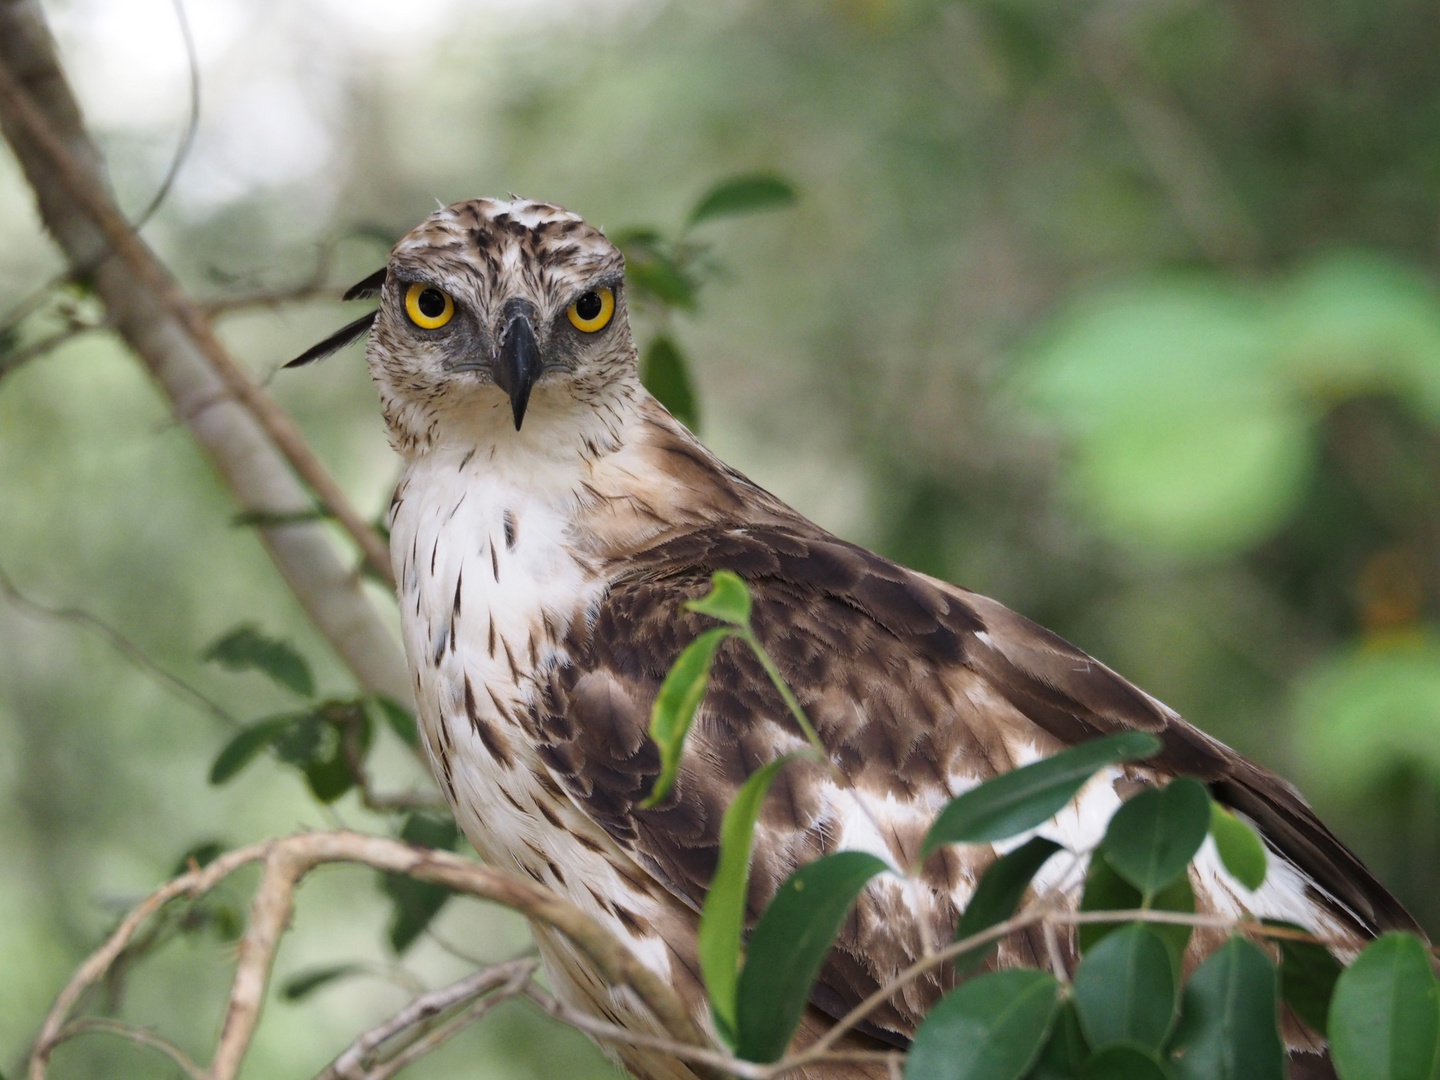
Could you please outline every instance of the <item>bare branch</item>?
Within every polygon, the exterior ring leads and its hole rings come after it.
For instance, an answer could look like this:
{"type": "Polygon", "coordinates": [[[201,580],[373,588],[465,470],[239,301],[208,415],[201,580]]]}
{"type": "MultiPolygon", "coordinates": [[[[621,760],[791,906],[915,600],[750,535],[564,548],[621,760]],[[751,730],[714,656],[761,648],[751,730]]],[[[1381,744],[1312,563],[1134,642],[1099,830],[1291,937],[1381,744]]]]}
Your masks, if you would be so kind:
{"type": "Polygon", "coordinates": [[[519,993],[536,969],[538,963],[533,958],[508,962],[484,969],[441,989],[419,996],[387,1021],[361,1035],[318,1076],[315,1080],[362,1080],[379,1056],[386,1043],[432,1021],[437,1017],[493,990],[511,997],[519,993]]]}
{"type": "Polygon", "coordinates": [[[208,712],[228,726],[238,727],[242,722],[217,702],[152,660],[135,644],[120,632],[87,611],[79,608],[57,608],[41,604],[22,593],[4,569],[0,566],[0,591],[10,603],[37,617],[79,625],[98,634],[131,664],[178,696],[208,712]]]}
{"type": "Polygon", "coordinates": [[[633,990],[676,1044],[703,1047],[709,1044],[674,991],[638,960],[623,943],[579,909],[538,884],[509,876],[447,852],[423,849],[394,840],[344,831],[303,834],[252,846],[222,855],[208,865],[172,880],[131,911],[107,941],[78,970],[56,1000],[39,1033],[30,1065],[30,1080],[44,1080],[50,1058],[69,1017],[86,990],[101,979],[142,925],[157,911],[175,898],[200,896],[241,866],[262,863],[262,879],[251,905],[250,922],[241,943],[226,1016],[208,1076],[212,1080],[233,1080],[256,1027],[280,935],[288,924],[296,885],[318,865],[337,862],[359,864],[444,886],[460,893],[501,903],[558,932],[586,957],[607,985],[633,990]]]}
{"type": "MultiPolygon", "coordinates": [[[[145,363],[245,509],[262,513],[290,513],[310,508],[313,500],[296,478],[298,473],[387,581],[390,575],[387,549],[309,449],[296,425],[225,351],[200,310],[184,296],[172,278],[120,214],[105,184],[98,150],[82,128],[78,107],[55,59],[53,45],[36,0],[13,0],[0,6],[0,124],[35,191],[42,217],[74,267],[94,265],[94,289],[107,308],[107,320],[145,363]]],[[[323,524],[307,522],[262,528],[259,534],[294,593],[362,685],[401,701],[410,700],[410,683],[399,648],[354,574],[336,552],[323,524]]]]}
{"type": "Polygon", "coordinates": [[[206,1080],[205,1071],[179,1048],[172,1043],[147,1029],[107,1018],[89,1017],[73,1021],[65,1026],[56,1039],[57,1044],[87,1033],[106,1033],[126,1039],[138,1045],[154,1049],[166,1055],[193,1080],[206,1080]]]}

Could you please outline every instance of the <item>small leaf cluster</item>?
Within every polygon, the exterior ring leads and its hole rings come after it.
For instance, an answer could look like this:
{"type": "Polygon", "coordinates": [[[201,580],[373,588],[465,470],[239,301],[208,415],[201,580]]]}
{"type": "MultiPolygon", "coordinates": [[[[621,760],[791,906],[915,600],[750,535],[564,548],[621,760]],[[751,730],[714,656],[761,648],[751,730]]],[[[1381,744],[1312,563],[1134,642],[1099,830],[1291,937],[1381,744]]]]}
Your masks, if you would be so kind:
{"type": "Polygon", "coordinates": [[[716,652],[731,637],[750,647],[782,692],[813,749],[774,759],[747,778],[723,817],[718,864],[704,902],[699,931],[700,962],[716,1030],[740,1059],[765,1063],[784,1057],[835,939],[858,896],[877,875],[906,876],[947,844],[985,844],[1002,851],[982,876],[955,929],[950,957],[960,983],[937,1002],[915,1034],[905,1067],[906,1080],[1282,1080],[1287,1057],[1279,1026],[1282,1004],[1331,1042],[1340,1080],[1434,1079],[1440,1064],[1440,992],[1426,947],[1411,934],[1386,933],[1345,970],[1327,948],[1297,928],[1245,920],[1185,978],[1196,903],[1189,871],[1209,839],[1223,868],[1244,890],[1260,890],[1267,880],[1267,848],[1244,820],[1213,799],[1203,783],[1183,775],[1162,786],[1145,786],[1115,809],[1097,849],[1070,853],[1073,865],[1086,865],[1076,939],[1080,957],[1073,973],[1035,968],[981,971],[1002,937],[1027,919],[1021,905],[1043,869],[1067,849],[1055,839],[1035,834],[1098,774],[1149,758],[1161,749],[1161,740],[1145,732],[1126,732],[1084,743],[983,782],[949,801],[926,833],[915,867],[897,868],[867,851],[840,851],[801,866],[783,883],[756,920],[746,919],[754,827],[766,793],[780,772],[798,758],[829,764],[823,747],[752,630],[749,590],[736,574],[715,573],[711,592],[686,607],[720,621],[682,651],[656,700],[650,726],[663,762],[648,805],[668,799],[678,776],[686,736],[703,701],[716,652]]]}
{"type": "MultiPolygon", "coordinates": [[[[414,717],[399,704],[383,696],[343,699],[319,698],[310,664],[291,643],[272,637],[249,623],[226,632],[202,652],[202,657],[232,670],[264,673],[277,686],[302,700],[297,708],[255,719],[233,735],[215,758],[208,777],[215,786],[231,781],[264,752],[301,773],[312,796],[328,805],[366,784],[366,763],[373,746],[377,723],[387,727],[411,750],[419,750],[420,740],[414,717]]],[[[445,888],[399,875],[382,873],[379,886],[393,905],[387,939],[396,954],[405,952],[425,930],[452,894],[445,888]]],[[[460,832],[449,813],[430,809],[409,811],[399,820],[398,838],[419,846],[453,851],[459,846],[460,832]]],[[[339,965],[295,976],[282,996],[294,1001],[356,969],[354,965],[339,965]]]]}
{"type": "Polygon", "coordinates": [[[686,358],[673,333],[672,322],[674,312],[694,313],[702,286],[723,271],[710,255],[709,245],[696,240],[692,230],[722,218],[786,207],[798,198],[790,182],[771,173],[737,175],[717,183],[694,204],[681,228],[671,235],[649,226],[618,230],[611,238],[625,255],[627,286],[637,305],[653,317],[655,329],[642,351],[640,375],[645,386],[676,418],[698,431],[699,412],[686,358]]]}

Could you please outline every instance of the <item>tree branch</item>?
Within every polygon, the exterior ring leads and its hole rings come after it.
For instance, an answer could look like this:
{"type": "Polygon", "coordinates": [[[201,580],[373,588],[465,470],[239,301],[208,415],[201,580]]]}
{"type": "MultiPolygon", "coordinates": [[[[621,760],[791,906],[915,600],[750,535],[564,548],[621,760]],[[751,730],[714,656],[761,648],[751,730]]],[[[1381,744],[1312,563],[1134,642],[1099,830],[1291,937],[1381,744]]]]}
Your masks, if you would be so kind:
{"type": "Polygon", "coordinates": [[[64,1040],[67,1020],[86,990],[100,980],[148,918],[174,899],[202,895],[240,867],[254,863],[263,864],[262,878],[251,905],[249,925],[242,941],[226,1014],[207,1079],[233,1080],[255,1031],[279,940],[290,919],[296,886],[315,866],[338,862],[359,864],[443,886],[463,894],[500,903],[560,933],[585,956],[608,986],[629,988],[652,1013],[671,1041],[696,1048],[710,1046],[675,992],[634,956],[626,946],[591,918],[541,885],[512,877],[446,852],[419,848],[394,840],[341,831],[303,834],[259,844],[222,855],[208,865],[172,880],[133,909],[109,938],[80,968],[61,992],[41,1028],[30,1063],[29,1080],[44,1080],[54,1048],[64,1040]]]}
{"type": "MultiPolygon", "coordinates": [[[[258,513],[285,514],[312,508],[299,474],[386,580],[391,580],[387,549],[312,453],[293,421],[234,361],[215,336],[203,313],[185,297],[168,272],[122,217],[105,183],[99,152],[82,127],[79,110],[56,60],[53,44],[35,0],[8,0],[0,5],[0,125],[35,192],[41,216],[74,267],[94,267],[94,289],[106,306],[108,321],[145,364],[243,507],[258,513]]],[[[403,702],[410,699],[410,683],[398,646],[321,524],[298,523],[261,528],[260,536],[303,607],[362,685],[403,702]]]]}

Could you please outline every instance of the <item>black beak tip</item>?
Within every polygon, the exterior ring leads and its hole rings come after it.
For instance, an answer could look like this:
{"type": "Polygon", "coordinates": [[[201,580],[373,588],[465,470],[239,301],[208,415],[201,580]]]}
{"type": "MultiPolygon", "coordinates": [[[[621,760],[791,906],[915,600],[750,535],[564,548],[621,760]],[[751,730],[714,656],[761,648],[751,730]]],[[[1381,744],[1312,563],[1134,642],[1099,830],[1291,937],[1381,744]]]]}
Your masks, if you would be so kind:
{"type": "Polygon", "coordinates": [[[517,432],[521,430],[522,424],[526,409],[527,402],[518,398],[512,401],[512,410],[515,426],[517,432]]]}

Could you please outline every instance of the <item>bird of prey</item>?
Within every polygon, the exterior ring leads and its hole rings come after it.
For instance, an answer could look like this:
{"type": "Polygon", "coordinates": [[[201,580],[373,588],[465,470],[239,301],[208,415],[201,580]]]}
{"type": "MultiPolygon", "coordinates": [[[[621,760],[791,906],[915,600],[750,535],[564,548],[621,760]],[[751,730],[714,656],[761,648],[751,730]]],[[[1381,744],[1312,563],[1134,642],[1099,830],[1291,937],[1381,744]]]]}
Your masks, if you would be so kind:
{"type": "MultiPolygon", "coordinates": [[[[750,907],[753,917],[795,867],[834,850],[865,850],[906,866],[945,802],[980,781],[1093,737],[1131,729],[1157,733],[1165,748],[1155,759],[1101,773],[1041,832],[1079,853],[1093,847],[1124,797],[1181,773],[1195,776],[1265,838],[1272,869],[1256,893],[1227,874],[1207,844],[1190,875],[1200,911],[1279,918],[1359,946],[1384,928],[1417,929],[1413,919],[1328,830],[1291,785],[1222,745],[1088,655],[995,601],[910,570],[829,534],[716,458],[642,387],[627,316],[623,256],[598,228],[550,203],[477,199],[439,209],[396,244],[386,267],[351,289],[350,296],[379,296],[380,307],[297,359],[304,363],[370,331],[367,356],[393,447],[406,463],[391,506],[391,548],[420,728],[429,760],[463,830],[485,861],[541,881],[608,927],[683,997],[702,1026],[710,1023],[695,958],[697,914],[717,860],[721,814],[755,769],[806,743],[753,655],[736,639],[722,644],[672,792],[652,809],[641,807],[661,768],[646,726],[659,685],[684,646],[714,623],[681,607],[706,593],[714,571],[736,572],[754,593],[753,627],[818,730],[836,769],[799,761],[786,767],[765,803],[755,836],[750,907]]],[[[862,894],[819,978],[799,1039],[808,1040],[951,932],[978,878],[997,855],[988,847],[951,847],[931,856],[911,884],[881,875],[862,894]]],[[[553,988],[572,1005],[636,1029],[653,1029],[635,1000],[610,990],[564,942],[541,931],[538,941],[553,988]]],[[[901,992],[854,1036],[858,1045],[902,1047],[955,975],[941,971],[901,992]]],[[[622,1062],[644,1080],[692,1076],[672,1057],[629,1047],[622,1062]]],[[[1043,942],[1017,933],[998,952],[999,965],[1046,963],[1043,942]]],[[[1295,1051],[1316,1050],[1319,1038],[1287,1015],[1284,1033],[1295,1051]]],[[[807,1074],[818,1080],[876,1075],[858,1067],[820,1066],[807,1074]]],[[[1187,960],[1191,966],[1222,939],[1197,931],[1187,960]]]]}

